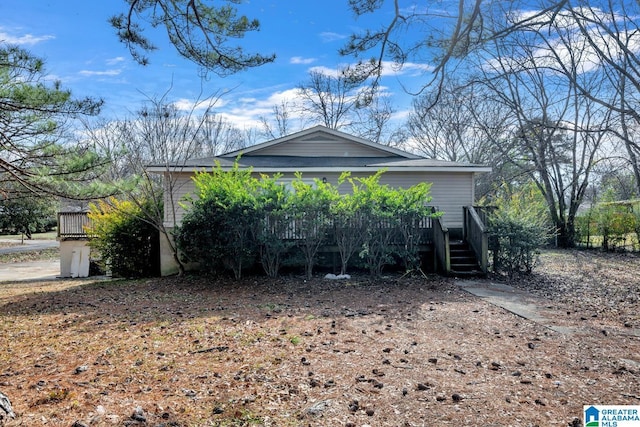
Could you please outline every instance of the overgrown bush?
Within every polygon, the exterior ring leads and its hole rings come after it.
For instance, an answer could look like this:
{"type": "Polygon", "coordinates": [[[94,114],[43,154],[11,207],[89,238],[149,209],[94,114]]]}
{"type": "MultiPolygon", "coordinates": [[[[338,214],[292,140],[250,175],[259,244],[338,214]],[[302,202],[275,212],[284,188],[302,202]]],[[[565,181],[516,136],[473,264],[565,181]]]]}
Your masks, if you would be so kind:
{"type": "Polygon", "coordinates": [[[318,251],[326,239],[327,233],[331,225],[330,209],[332,204],[339,196],[336,187],[328,183],[315,179],[313,184],[304,183],[302,175],[298,173],[292,184],[293,189],[286,207],[294,224],[299,247],[303,255],[305,264],[305,275],[311,279],[318,251]]]}
{"type": "Polygon", "coordinates": [[[356,179],[353,188],[353,196],[361,216],[368,218],[368,226],[364,235],[364,239],[360,255],[364,260],[372,275],[379,276],[385,266],[396,262],[396,257],[400,259],[407,270],[417,270],[419,266],[419,254],[420,234],[419,221],[431,215],[427,203],[431,200],[429,196],[430,184],[421,183],[407,189],[395,188],[379,183],[382,171],[369,177],[356,179]],[[393,241],[399,237],[400,241],[393,241]]]}
{"type": "Polygon", "coordinates": [[[634,226],[635,218],[632,212],[625,205],[605,203],[594,207],[598,234],[602,236],[602,250],[615,250],[617,247],[624,246],[628,234],[634,232],[634,226]]]}
{"type": "Polygon", "coordinates": [[[420,260],[419,251],[420,245],[424,243],[421,223],[428,217],[433,215],[430,208],[424,204],[431,201],[430,192],[431,184],[425,183],[421,183],[406,189],[398,189],[398,194],[396,214],[398,219],[398,227],[403,244],[399,247],[398,254],[407,272],[420,270],[420,260]]]}
{"type": "MultiPolygon", "coordinates": [[[[301,256],[306,276],[311,277],[321,247],[327,243],[327,238],[332,232],[339,249],[344,273],[353,254],[359,251],[373,275],[379,275],[385,265],[396,262],[399,257],[407,268],[415,268],[419,262],[418,249],[421,236],[410,228],[419,226],[419,220],[431,215],[427,207],[429,186],[422,184],[407,190],[394,189],[379,184],[380,173],[371,177],[352,180],[353,194],[340,195],[337,186],[318,180],[307,182],[298,173],[289,188],[279,181],[280,176],[255,178],[250,169],[241,170],[236,163],[231,170],[223,170],[218,164],[213,171],[197,173],[194,179],[196,190],[189,209],[175,235],[178,247],[185,260],[200,263],[202,268],[212,270],[231,269],[237,279],[247,267],[259,260],[268,276],[275,277],[286,257],[298,252],[301,256]]],[[[342,184],[349,176],[344,174],[337,185],[342,184]]]]}
{"type": "Polygon", "coordinates": [[[100,266],[106,271],[110,271],[113,277],[150,277],[159,275],[159,236],[156,227],[144,220],[143,209],[130,201],[124,201],[113,198],[90,205],[89,217],[92,223],[92,228],[87,232],[96,236],[90,242],[91,248],[98,251],[101,257],[100,266]]]}
{"type": "Polygon", "coordinates": [[[531,273],[538,259],[539,250],[549,239],[552,235],[547,218],[546,209],[544,203],[540,198],[539,193],[533,188],[526,188],[511,194],[502,196],[494,201],[497,207],[489,216],[488,230],[495,243],[493,271],[506,273],[510,276],[518,272],[531,273]]]}
{"type": "Polygon", "coordinates": [[[219,164],[210,172],[199,172],[193,177],[199,198],[192,200],[192,207],[180,226],[176,235],[176,243],[186,261],[199,262],[202,268],[210,271],[229,267],[237,279],[241,278],[245,268],[253,263],[257,254],[256,236],[262,213],[258,197],[258,180],[251,176],[251,171],[239,169],[237,163],[231,171],[223,171],[219,164]]]}
{"type": "Polygon", "coordinates": [[[277,277],[286,255],[294,245],[293,241],[284,238],[290,223],[288,209],[290,192],[284,186],[278,183],[279,175],[271,177],[263,176],[258,183],[259,196],[257,200],[260,204],[256,241],[259,253],[259,260],[266,274],[270,277],[277,277]]]}
{"type": "Polygon", "coordinates": [[[333,218],[333,234],[340,257],[341,261],[341,265],[340,274],[346,274],[349,263],[355,253],[361,250],[370,224],[370,218],[364,214],[362,207],[362,203],[359,191],[360,189],[354,181],[350,178],[348,173],[344,173],[339,179],[338,186],[342,185],[347,179],[352,187],[352,193],[337,198],[331,206],[331,214],[333,218]]]}

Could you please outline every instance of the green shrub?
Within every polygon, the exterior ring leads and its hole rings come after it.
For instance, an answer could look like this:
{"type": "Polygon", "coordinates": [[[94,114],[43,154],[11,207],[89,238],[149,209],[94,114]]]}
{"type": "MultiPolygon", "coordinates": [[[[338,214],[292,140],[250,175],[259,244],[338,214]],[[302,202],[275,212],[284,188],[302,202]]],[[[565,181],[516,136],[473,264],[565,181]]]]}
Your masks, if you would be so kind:
{"type": "Polygon", "coordinates": [[[0,229],[10,233],[24,233],[29,239],[33,233],[41,233],[53,229],[56,224],[56,218],[53,200],[49,197],[39,195],[18,193],[10,191],[0,192],[0,229]]]}
{"type": "Polygon", "coordinates": [[[96,237],[90,241],[91,248],[97,250],[101,257],[100,266],[106,271],[110,271],[113,277],[149,277],[159,275],[159,235],[157,229],[147,221],[143,220],[143,210],[137,205],[129,201],[122,201],[115,198],[110,199],[90,205],[89,217],[92,223],[92,227],[88,232],[96,237]]]}
{"type": "Polygon", "coordinates": [[[597,231],[602,237],[602,249],[608,251],[625,246],[627,235],[635,231],[635,225],[636,217],[628,205],[616,203],[603,203],[598,205],[594,208],[594,212],[596,219],[597,231]]]}
{"type": "Polygon", "coordinates": [[[591,208],[587,213],[576,217],[575,221],[576,241],[578,243],[586,245],[588,247],[592,247],[594,234],[597,229],[597,222],[593,215],[593,211],[591,208]]]}
{"type": "Polygon", "coordinates": [[[349,173],[343,173],[339,179],[338,187],[346,180],[350,181],[352,188],[352,193],[343,195],[337,198],[332,204],[330,208],[333,219],[333,234],[340,257],[341,261],[341,265],[340,274],[346,274],[350,261],[355,253],[361,250],[370,222],[368,217],[363,214],[361,202],[359,197],[359,188],[351,178],[349,173]]]}
{"type": "Polygon", "coordinates": [[[299,247],[304,257],[306,278],[311,278],[319,248],[325,242],[328,231],[331,225],[331,204],[340,197],[336,187],[328,183],[315,179],[313,184],[304,183],[301,174],[297,173],[292,183],[293,190],[290,195],[290,199],[285,208],[294,224],[299,247]]]}
{"type": "Polygon", "coordinates": [[[576,223],[580,238],[589,246],[593,245],[601,248],[606,251],[611,251],[626,247],[630,244],[634,250],[638,249],[640,234],[640,201],[625,201],[607,202],[599,203],[577,219],[576,223]]]}
{"type": "Polygon", "coordinates": [[[552,234],[548,224],[545,205],[540,199],[538,192],[532,188],[526,188],[520,191],[500,198],[494,201],[497,207],[489,216],[488,225],[488,231],[496,245],[494,249],[494,271],[506,273],[510,276],[518,272],[531,273],[538,259],[539,250],[550,238],[552,234]]]}
{"type": "MultiPolygon", "coordinates": [[[[181,226],[176,229],[175,240],[182,256],[187,261],[200,263],[201,268],[211,270],[231,269],[237,279],[245,269],[259,260],[268,276],[276,277],[281,265],[299,254],[307,277],[311,277],[321,247],[327,243],[327,237],[332,233],[341,255],[343,274],[353,254],[359,251],[372,274],[379,275],[385,265],[396,262],[398,256],[407,268],[419,268],[418,248],[420,243],[419,221],[431,214],[427,208],[429,185],[423,184],[404,190],[378,184],[380,173],[370,177],[351,180],[354,194],[340,195],[337,186],[316,179],[313,183],[305,182],[298,173],[289,188],[279,182],[280,176],[255,178],[250,169],[239,170],[237,161],[232,170],[224,170],[218,165],[212,171],[197,173],[194,179],[196,190],[181,226]]],[[[342,174],[338,186],[347,179],[348,174],[342,174]]]]}
{"type": "Polygon", "coordinates": [[[251,170],[241,170],[236,163],[231,171],[225,171],[218,165],[210,172],[198,172],[193,178],[199,197],[192,201],[192,206],[176,233],[176,243],[182,255],[189,261],[199,262],[205,270],[214,270],[225,268],[231,269],[236,279],[241,278],[245,268],[253,264],[257,255],[256,235],[262,216],[262,211],[258,197],[260,187],[257,179],[252,177],[251,170]]]}
{"type": "Polygon", "coordinates": [[[294,246],[294,241],[285,238],[290,225],[289,216],[287,209],[290,193],[286,187],[278,183],[279,175],[271,177],[263,176],[259,181],[259,195],[257,199],[260,204],[259,209],[259,224],[257,230],[256,242],[258,246],[259,260],[266,274],[270,277],[277,277],[286,255],[294,246]]]}
{"type": "Polygon", "coordinates": [[[213,199],[203,199],[195,202],[183,220],[181,225],[175,231],[175,241],[183,261],[200,263],[201,270],[212,272],[222,268],[222,260],[225,255],[225,244],[219,234],[225,223],[223,211],[213,199]]]}
{"type": "Polygon", "coordinates": [[[418,251],[421,239],[420,221],[431,216],[430,208],[426,205],[431,200],[429,193],[431,185],[426,183],[417,184],[407,189],[391,187],[380,183],[380,178],[385,171],[381,171],[371,176],[352,180],[354,204],[362,218],[367,218],[367,222],[360,254],[372,275],[380,276],[384,267],[394,263],[399,259],[407,270],[418,270],[420,266],[420,260],[418,251]]]}

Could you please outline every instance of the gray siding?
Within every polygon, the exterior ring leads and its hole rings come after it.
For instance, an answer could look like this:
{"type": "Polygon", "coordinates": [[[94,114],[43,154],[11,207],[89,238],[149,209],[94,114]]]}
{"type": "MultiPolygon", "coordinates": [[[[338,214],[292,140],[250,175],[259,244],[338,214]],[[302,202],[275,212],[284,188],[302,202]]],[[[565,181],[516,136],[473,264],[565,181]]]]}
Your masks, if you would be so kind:
{"type": "Polygon", "coordinates": [[[314,157],[388,157],[392,154],[365,145],[337,138],[333,139],[328,135],[322,135],[322,138],[318,137],[307,139],[299,139],[293,140],[267,147],[250,154],[251,156],[268,155],[314,157]]]}
{"type": "MultiPolygon", "coordinates": [[[[381,176],[381,183],[396,187],[406,188],[421,182],[432,183],[431,192],[432,200],[429,204],[444,212],[443,218],[445,225],[451,228],[461,228],[463,220],[462,207],[473,203],[473,173],[444,173],[396,172],[387,172],[381,176]]],[[[178,203],[184,203],[185,196],[194,192],[195,188],[190,174],[181,174],[176,177],[173,187],[174,198],[170,198],[169,191],[165,191],[165,225],[171,228],[174,224],[172,209],[172,202],[175,207],[175,223],[180,224],[184,215],[185,211],[178,203]]],[[[324,174],[303,174],[304,179],[319,178],[317,179],[327,178],[327,181],[335,185],[339,177],[338,173],[328,173],[324,174]]],[[[339,189],[343,193],[350,192],[350,185],[346,183],[339,189]]],[[[293,178],[293,174],[284,174],[283,178],[286,182],[293,178]]],[[[358,173],[351,176],[367,176],[370,174],[358,173]]]]}
{"type": "Polygon", "coordinates": [[[473,186],[473,173],[465,173],[441,172],[435,173],[407,172],[387,172],[382,175],[380,182],[394,187],[407,188],[418,183],[423,182],[432,183],[431,192],[432,201],[428,203],[435,207],[440,211],[444,212],[443,218],[444,224],[450,228],[461,228],[463,223],[463,214],[462,207],[473,204],[474,191],[473,186]]]}
{"type": "Polygon", "coordinates": [[[185,200],[186,196],[193,194],[195,190],[195,187],[192,178],[193,175],[189,173],[182,173],[174,175],[173,183],[168,184],[165,177],[164,206],[164,225],[167,227],[172,227],[176,224],[180,225],[186,211],[181,205],[188,204],[185,200]],[[169,187],[172,187],[172,192],[169,187]]]}

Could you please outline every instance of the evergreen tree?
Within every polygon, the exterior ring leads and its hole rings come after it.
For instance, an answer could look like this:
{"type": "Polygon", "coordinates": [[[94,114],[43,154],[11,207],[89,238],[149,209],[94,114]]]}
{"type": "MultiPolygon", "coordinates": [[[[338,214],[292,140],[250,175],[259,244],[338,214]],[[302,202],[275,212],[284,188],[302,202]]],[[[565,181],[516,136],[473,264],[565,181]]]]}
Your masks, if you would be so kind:
{"type": "Polygon", "coordinates": [[[45,78],[44,62],[19,47],[0,44],[0,193],[6,196],[10,189],[12,194],[28,193],[61,195],[80,198],[80,192],[93,189],[87,186],[96,168],[102,161],[89,146],[70,143],[65,134],[69,121],[84,115],[98,114],[102,102],[91,98],[75,99],[68,90],[62,89],[59,82],[48,83],[45,78]]]}

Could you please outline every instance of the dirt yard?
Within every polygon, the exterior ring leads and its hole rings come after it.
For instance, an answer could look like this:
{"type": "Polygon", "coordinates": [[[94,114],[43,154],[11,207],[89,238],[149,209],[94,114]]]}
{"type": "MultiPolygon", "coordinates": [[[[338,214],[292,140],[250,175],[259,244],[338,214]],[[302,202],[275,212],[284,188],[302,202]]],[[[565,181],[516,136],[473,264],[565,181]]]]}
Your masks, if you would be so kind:
{"type": "Polygon", "coordinates": [[[251,278],[240,283],[231,280],[197,277],[131,281],[0,283],[0,390],[11,398],[17,417],[6,426],[286,426],[581,426],[583,404],[640,404],[640,316],[639,312],[640,258],[634,255],[546,251],[534,276],[502,281],[533,292],[557,324],[575,328],[575,333],[562,334],[489,304],[462,291],[453,280],[435,276],[407,278],[389,277],[377,282],[357,277],[344,281],[251,278]]]}

